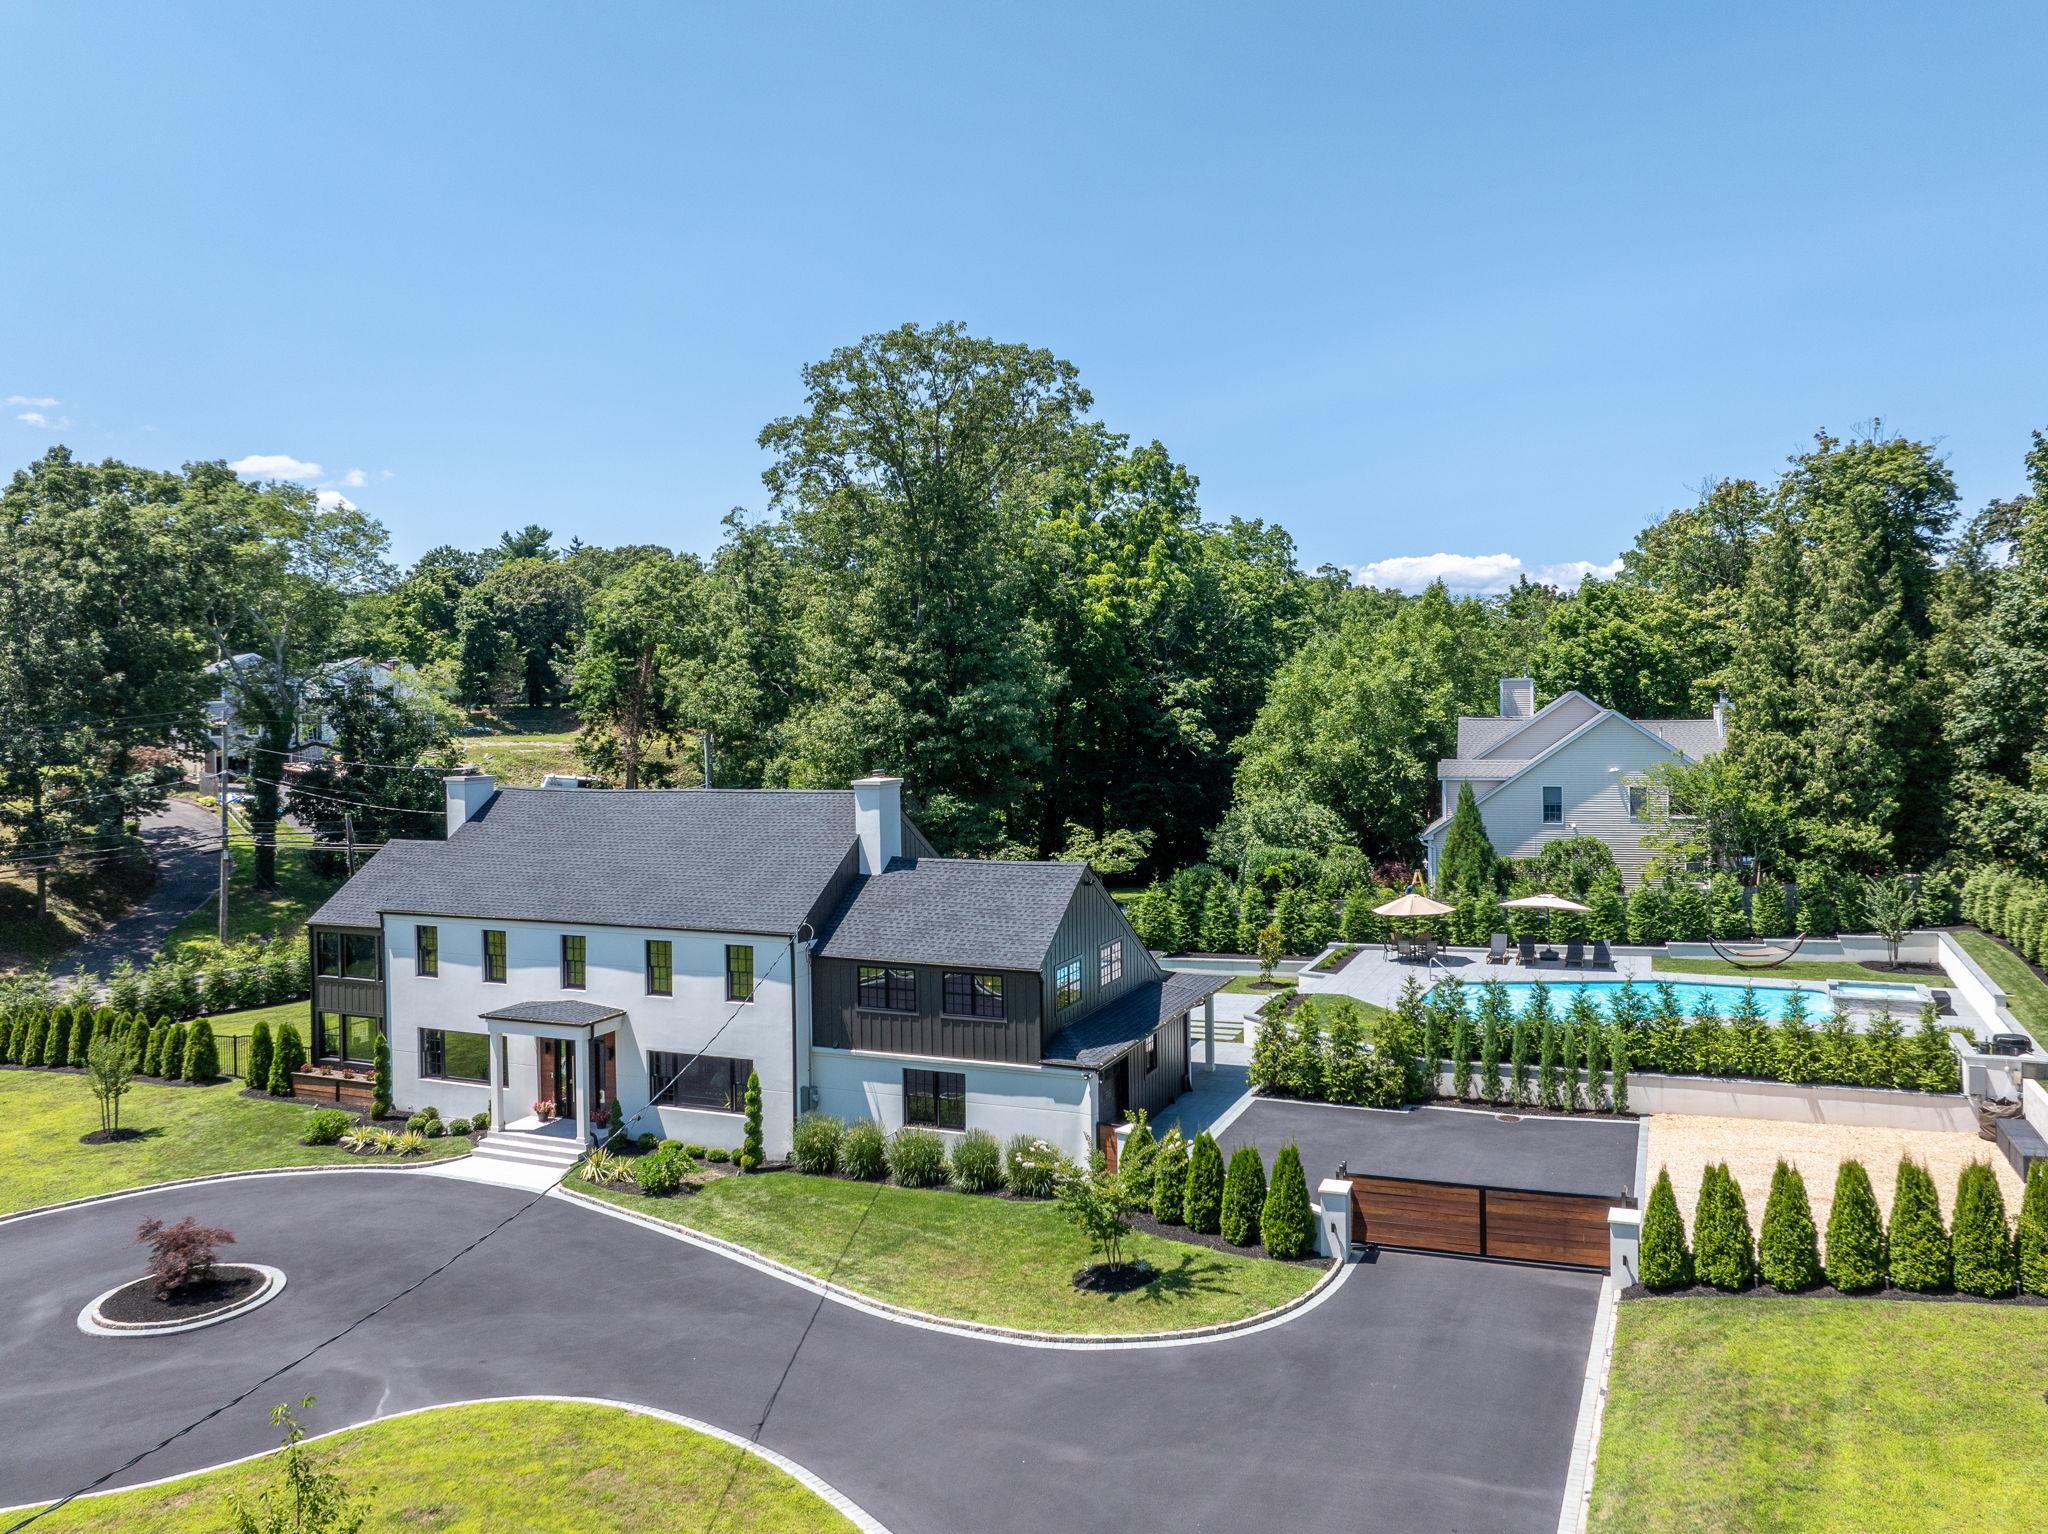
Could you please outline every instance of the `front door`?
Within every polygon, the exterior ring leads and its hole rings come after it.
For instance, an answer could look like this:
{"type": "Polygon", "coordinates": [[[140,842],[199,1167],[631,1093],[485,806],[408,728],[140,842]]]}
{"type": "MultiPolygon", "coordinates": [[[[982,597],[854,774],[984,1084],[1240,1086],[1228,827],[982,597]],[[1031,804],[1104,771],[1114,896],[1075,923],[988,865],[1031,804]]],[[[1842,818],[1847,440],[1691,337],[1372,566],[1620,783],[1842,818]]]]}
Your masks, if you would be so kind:
{"type": "Polygon", "coordinates": [[[573,1118],[575,1111],[575,1096],[574,1047],[571,1041],[542,1038],[537,1041],[538,1090],[540,1099],[553,1101],[555,1117],[573,1118]]]}

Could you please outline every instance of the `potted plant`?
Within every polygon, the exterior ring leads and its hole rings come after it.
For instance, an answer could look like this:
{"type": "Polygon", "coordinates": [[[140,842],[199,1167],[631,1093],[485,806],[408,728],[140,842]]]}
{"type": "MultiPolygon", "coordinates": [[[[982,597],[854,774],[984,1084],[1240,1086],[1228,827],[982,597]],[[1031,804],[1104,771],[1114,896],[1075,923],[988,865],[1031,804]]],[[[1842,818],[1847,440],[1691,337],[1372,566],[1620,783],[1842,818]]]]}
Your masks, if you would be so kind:
{"type": "Polygon", "coordinates": [[[544,1122],[551,1120],[554,1116],[555,1106],[552,1100],[537,1100],[532,1105],[532,1109],[535,1116],[544,1122]]]}

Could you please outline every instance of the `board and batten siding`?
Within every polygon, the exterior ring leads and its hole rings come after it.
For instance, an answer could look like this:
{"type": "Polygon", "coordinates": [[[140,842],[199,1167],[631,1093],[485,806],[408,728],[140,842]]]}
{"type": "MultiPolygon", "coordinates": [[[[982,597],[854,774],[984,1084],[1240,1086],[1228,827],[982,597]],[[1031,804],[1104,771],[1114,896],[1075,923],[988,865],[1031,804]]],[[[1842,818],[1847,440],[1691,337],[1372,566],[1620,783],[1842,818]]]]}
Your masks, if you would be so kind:
{"type": "Polygon", "coordinates": [[[942,1014],[942,976],[950,970],[973,970],[972,966],[892,965],[916,972],[917,1011],[908,1014],[860,1008],[856,981],[861,966],[881,962],[820,957],[812,965],[813,1041],[816,1047],[1032,1065],[1042,1057],[1040,976],[1034,971],[987,971],[1003,975],[1005,1017],[1001,1020],[959,1019],[942,1014]]]}
{"type": "MultiPolygon", "coordinates": [[[[386,1015],[386,994],[380,929],[373,927],[328,926],[307,929],[306,938],[312,983],[309,1015],[325,1012],[383,1019],[386,1015]],[[365,936],[379,941],[380,978],[373,980],[318,975],[317,936],[322,933],[365,936]]],[[[304,1040],[310,1049],[313,1036],[309,1031],[304,1040]]]]}
{"type": "Polygon", "coordinates": [[[1138,985],[1163,978],[1164,973],[1130,926],[1117,903],[1092,873],[1083,876],[1055,933],[1042,968],[1043,1004],[1049,1025],[1048,1035],[1089,1015],[1138,985]],[[1055,974],[1060,964],[1077,959],[1081,962],[1081,999],[1055,1016],[1055,974]],[[1100,950],[1104,945],[1121,939],[1124,946],[1123,978],[1105,988],[1100,982],[1100,950]]]}

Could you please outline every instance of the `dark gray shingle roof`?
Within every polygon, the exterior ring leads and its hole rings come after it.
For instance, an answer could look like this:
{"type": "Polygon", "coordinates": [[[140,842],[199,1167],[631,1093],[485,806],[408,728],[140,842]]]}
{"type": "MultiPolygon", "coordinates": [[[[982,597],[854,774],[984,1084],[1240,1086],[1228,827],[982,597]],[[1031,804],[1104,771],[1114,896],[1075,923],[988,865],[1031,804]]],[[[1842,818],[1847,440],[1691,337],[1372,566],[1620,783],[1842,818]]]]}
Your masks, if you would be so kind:
{"type": "Polygon", "coordinates": [[[556,998],[515,1003],[480,1015],[483,1019],[529,1023],[585,1026],[624,1015],[623,1009],[570,998],[556,998]]]}
{"type": "Polygon", "coordinates": [[[818,952],[821,957],[982,966],[995,969],[1038,970],[1086,870],[1086,864],[899,857],[881,875],[859,878],[825,926],[818,952]]]}
{"type": "Polygon", "coordinates": [[[1046,1045],[1043,1063],[1099,1068],[1154,1031],[1159,1025],[1190,1010],[1228,983],[1230,975],[1169,970],[1163,982],[1152,982],[1137,988],[1057,1033],[1046,1045]]]}
{"type": "Polygon", "coordinates": [[[503,788],[445,843],[390,843],[312,918],[317,923],[376,925],[378,912],[584,923],[691,930],[781,933],[797,930],[855,843],[853,794],[843,790],[565,790],[503,788]]]}

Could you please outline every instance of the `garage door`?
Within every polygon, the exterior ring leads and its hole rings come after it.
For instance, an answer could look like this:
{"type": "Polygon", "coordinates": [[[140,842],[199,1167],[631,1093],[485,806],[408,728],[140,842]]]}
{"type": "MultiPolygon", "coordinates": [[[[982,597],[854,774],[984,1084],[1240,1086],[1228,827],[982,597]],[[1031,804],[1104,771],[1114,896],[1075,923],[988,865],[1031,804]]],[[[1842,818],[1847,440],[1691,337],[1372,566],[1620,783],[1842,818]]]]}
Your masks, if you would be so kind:
{"type": "Polygon", "coordinates": [[[1614,1201],[1604,1196],[1565,1194],[1399,1178],[1351,1176],[1354,1239],[1394,1247],[1607,1270],[1608,1264],[1607,1210],[1614,1201]]]}

